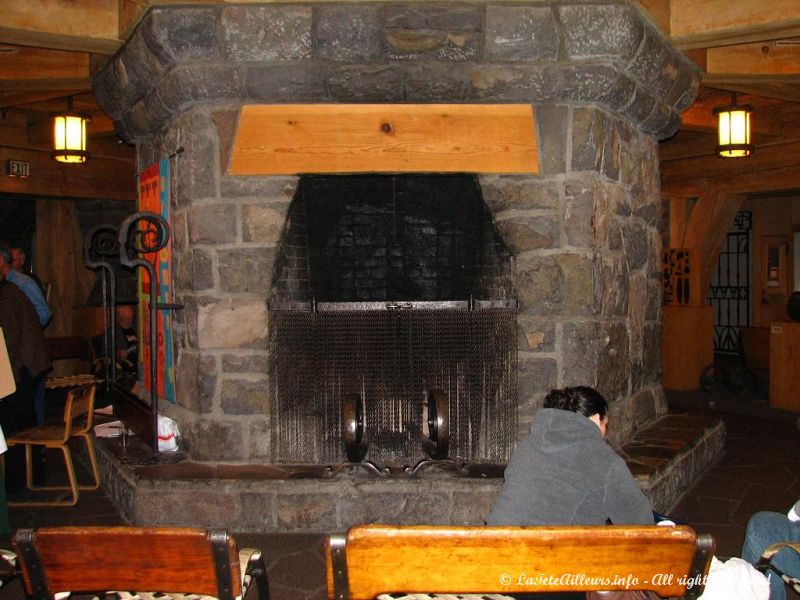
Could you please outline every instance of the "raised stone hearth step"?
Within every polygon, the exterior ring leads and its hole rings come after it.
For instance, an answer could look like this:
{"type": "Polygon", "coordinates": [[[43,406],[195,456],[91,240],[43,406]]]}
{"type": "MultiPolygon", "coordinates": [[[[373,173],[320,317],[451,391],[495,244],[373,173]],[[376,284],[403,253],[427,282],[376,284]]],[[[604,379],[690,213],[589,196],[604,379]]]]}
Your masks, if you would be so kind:
{"type": "MultiPolygon", "coordinates": [[[[222,527],[241,532],[342,531],[354,524],[367,522],[481,525],[502,483],[502,470],[496,467],[473,468],[469,477],[458,477],[449,472],[425,471],[419,478],[409,479],[398,469],[390,479],[371,478],[363,472],[329,479],[312,477],[313,469],[297,470],[271,465],[230,465],[201,463],[190,461],[159,465],[125,464],[120,460],[118,442],[100,442],[97,450],[104,488],[125,518],[137,525],[160,525],[222,527]]],[[[638,432],[622,449],[632,471],[658,511],[667,512],[705,469],[722,454],[725,443],[725,426],[710,414],[688,413],[670,413],[638,432]]]]}
{"type": "Polygon", "coordinates": [[[723,422],[710,413],[692,412],[668,413],[640,431],[621,449],[628,465],[640,486],[649,496],[655,509],[660,512],[667,512],[708,467],[723,453],[725,445],[725,430],[723,422]]]}

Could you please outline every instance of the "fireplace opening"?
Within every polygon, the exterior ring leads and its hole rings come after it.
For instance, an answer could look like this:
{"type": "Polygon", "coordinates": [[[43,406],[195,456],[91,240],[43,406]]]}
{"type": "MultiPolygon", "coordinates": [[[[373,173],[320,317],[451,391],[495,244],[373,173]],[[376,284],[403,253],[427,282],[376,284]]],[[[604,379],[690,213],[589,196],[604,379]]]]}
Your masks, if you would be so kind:
{"type": "Polygon", "coordinates": [[[290,209],[276,260],[276,271],[269,303],[269,371],[272,430],[271,451],[274,463],[326,464],[365,459],[382,466],[408,465],[428,456],[467,462],[506,462],[516,441],[516,303],[513,299],[511,255],[496,230],[474,176],[312,176],[302,177],[290,209]]]}

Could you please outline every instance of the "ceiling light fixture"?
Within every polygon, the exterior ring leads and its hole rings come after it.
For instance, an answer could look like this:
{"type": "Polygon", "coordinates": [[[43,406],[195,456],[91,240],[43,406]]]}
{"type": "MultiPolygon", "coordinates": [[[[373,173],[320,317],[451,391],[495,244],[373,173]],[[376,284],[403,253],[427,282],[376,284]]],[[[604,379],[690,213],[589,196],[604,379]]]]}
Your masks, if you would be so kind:
{"type": "Polygon", "coordinates": [[[754,146],[751,142],[751,131],[750,116],[753,111],[752,107],[748,105],[736,105],[736,95],[735,91],[732,95],[732,102],[730,106],[717,108],[713,111],[718,121],[718,144],[715,149],[719,156],[725,158],[737,158],[750,156],[754,150],[754,146]]]}
{"type": "Polygon", "coordinates": [[[90,155],[86,148],[86,124],[89,120],[87,116],[73,111],[73,99],[69,96],[66,112],[54,115],[53,119],[54,127],[54,148],[50,156],[57,161],[67,163],[81,163],[86,162],[90,155]]]}

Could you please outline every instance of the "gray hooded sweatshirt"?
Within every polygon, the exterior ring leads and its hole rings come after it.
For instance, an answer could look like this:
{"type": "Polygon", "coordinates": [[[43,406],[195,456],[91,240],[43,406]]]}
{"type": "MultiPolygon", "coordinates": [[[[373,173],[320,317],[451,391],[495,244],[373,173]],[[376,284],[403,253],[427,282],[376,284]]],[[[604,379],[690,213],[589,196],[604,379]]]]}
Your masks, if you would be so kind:
{"type": "Polygon", "coordinates": [[[604,525],[609,519],[614,524],[654,524],[650,502],[637,486],[624,460],[605,443],[598,426],[583,415],[564,410],[543,408],[537,411],[528,436],[522,440],[514,452],[505,472],[505,482],[486,521],[490,525],[604,525]]]}

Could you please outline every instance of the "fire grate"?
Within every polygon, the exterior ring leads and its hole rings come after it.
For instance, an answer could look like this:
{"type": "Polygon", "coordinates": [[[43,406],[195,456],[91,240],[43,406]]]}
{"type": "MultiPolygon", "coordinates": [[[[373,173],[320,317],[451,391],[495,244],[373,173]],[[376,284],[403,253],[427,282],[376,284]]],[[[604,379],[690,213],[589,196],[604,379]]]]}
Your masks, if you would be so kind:
{"type": "Polygon", "coordinates": [[[517,400],[516,302],[505,301],[455,302],[284,303],[270,307],[269,370],[272,425],[271,449],[274,463],[337,463],[345,459],[343,435],[342,403],[356,394],[365,401],[365,437],[369,447],[366,458],[382,465],[408,465],[425,456],[423,444],[426,400],[430,390],[443,390],[449,407],[450,456],[472,462],[506,462],[516,442],[517,400]]]}

